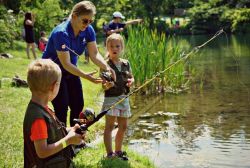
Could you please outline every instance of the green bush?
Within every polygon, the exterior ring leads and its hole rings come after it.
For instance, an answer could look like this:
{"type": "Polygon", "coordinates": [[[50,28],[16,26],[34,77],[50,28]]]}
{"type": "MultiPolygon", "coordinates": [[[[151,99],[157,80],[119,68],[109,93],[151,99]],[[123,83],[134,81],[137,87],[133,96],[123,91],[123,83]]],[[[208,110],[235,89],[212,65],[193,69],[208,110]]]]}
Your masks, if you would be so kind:
{"type": "Polygon", "coordinates": [[[193,33],[193,34],[202,33],[212,33],[217,31],[222,28],[227,32],[231,33],[246,33],[250,32],[250,27],[249,29],[250,21],[250,9],[248,8],[242,8],[235,6],[231,6],[228,4],[223,4],[222,1],[208,1],[210,2],[197,4],[194,7],[188,10],[188,13],[191,20],[190,26],[193,33]]]}
{"type": "Polygon", "coordinates": [[[227,7],[225,6],[213,6],[212,4],[206,3],[198,6],[196,6],[190,9],[188,12],[191,22],[190,21],[191,30],[193,34],[206,33],[212,33],[217,32],[220,28],[224,27],[224,22],[221,22],[221,18],[220,17],[227,9],[227,7]]]}
{"type": "Polygon", "coordinates": [[[53,28],[63,20],[64,16],[65,15],[63,10],[60,7],[59,0],[45,0],[41,5],[40,7],[35,9],[34,11],[36,14],[36,30],[39,32],[43,30],[44,31],[50,32],[53,28]]]}
{"type": "Polygon", "coordinates": [[[12,47],[13,46],[13,42],[16,36],[18,36],[18,34],[16,32],[16,19],[12,13],[12,11],[10,10],[7,11],[7,10],[4,6],[0,5],[0,39],[1,43],[0,48],[0,52],[4,52],[4,50],[12,47]]]}

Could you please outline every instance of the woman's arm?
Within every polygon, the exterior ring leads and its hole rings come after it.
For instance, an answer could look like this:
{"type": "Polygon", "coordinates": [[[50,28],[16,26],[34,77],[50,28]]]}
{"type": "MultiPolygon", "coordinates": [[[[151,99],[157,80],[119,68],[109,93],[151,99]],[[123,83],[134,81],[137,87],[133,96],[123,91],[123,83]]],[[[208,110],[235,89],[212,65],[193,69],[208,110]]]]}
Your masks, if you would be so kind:
{"type": "Polygon", "coordinates": [[[102,69],[102,70],[111,72],[112,76],[115,82],[116,80],[116,76],[114,70],[108,66],[108,65],[104,59],[100,54],[97,48],[96,42],[94,41],[95,42],[91,42],[87,43],[87,46],[90,58],[94,63],[102,69]]]}
{"type": "Polygon", "coordinates": [[[87,43],[87,47],[89,54],[90,57],[94,64],[95,64],[103,70],[108,71],[110,68],[107,64],[103,57],[100,54],[97,48],[96,42],[94,41],[92,42],[87,43]]]}
{"type": "Polygon", "coordinates": [[[26,25],[30,25],[33,26],[34,25],[34,21],[33,23],[32,20],[27,19],[25,22],[26,25]]]}
{"type": "Polygon", "coordinates": [[[32,13],[31,18],[32,19],[27,19],[25,22],[26,25],[29,25],[34,26],[35,18],[35,17],[32,13]]]}
{"type": "Polygon", "coordinates": [[[103,81],[99,79],[98,79],[92,76],[97,72],[86,73],[82,71],[73,64],[71,63],[70,59],[70,55],[68,51],[57,51],[57,54],[60,61],[64,69],[71,73],[72,74],[89,80],[94,83],[100,83],[103,81]]]}

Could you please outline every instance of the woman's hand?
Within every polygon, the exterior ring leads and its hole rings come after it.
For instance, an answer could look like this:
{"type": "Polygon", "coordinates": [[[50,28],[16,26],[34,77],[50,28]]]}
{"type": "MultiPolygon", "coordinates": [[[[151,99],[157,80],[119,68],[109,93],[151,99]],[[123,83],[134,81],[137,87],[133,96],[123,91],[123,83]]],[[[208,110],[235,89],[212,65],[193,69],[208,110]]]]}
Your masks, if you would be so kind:
{"type": "Polygon", "coordinates": [[[92,82],[96,84],[101,83],[104,81],[100,78],[97,78],[93,76],[93,75],[97,73],[97,71],[94,71],[92,72],[84,74],[86,75],[86,79],[87,79],[92,82]]]}

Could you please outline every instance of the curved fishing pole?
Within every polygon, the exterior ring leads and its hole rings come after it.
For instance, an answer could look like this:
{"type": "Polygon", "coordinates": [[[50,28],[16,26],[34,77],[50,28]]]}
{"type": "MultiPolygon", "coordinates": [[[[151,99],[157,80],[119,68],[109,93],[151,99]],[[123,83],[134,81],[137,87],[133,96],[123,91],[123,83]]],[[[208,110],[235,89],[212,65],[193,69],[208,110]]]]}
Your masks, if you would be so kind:
{"type": "Polygon", "coordinates": [[[62,47],[62,49],[66,49],[65,48],[67,49],[79,57],[80,55],[70,48],[65,44],[63,44],[62,47]]]}
{"type": "MultiPolygon", "coordinates": [[[[72,52],[73,53],[74,53],[79,59],[80,55],[70,48],[65,44],[64,43],[61,47],[63,48],[61,49],[65,49],[65,48],[72,52]]],[[[91,68],[95,70],[93,71],[97,71],[96,72],[98,71],[94,68],[91,68]]],[[[58,57],[57,56],[57,58],[58,58],[58,57]]]]}
{"type": "Polygon", "coordinates": [[[156,74],[150,79],[140,86],[127,94],[127,95],[113,104],[107,109],[101,112],[96,116],[94,120],[87,123],[88,124],[83,124],[79,127],[81,128],[75,131],[78,133],[80,133],[83,131],[85,131],[92,125],[105,115],[108,111],[112,109],[117,105],[124,101],[124,100],[132,95],[136,92],[143,88],[143,87],[147,85],[162,74],[164,73],[182,61],[186,60],[187,59],[191,56],[191,54],[198,52],[199,50],[200,49],[206,45],[222,33],[225,31],[222,29],[221,29],[211,38],[202,44],[193,48],[190,52],[175,62],[173,63],[168,65],[164,70],[160,71],[156,74]]]}

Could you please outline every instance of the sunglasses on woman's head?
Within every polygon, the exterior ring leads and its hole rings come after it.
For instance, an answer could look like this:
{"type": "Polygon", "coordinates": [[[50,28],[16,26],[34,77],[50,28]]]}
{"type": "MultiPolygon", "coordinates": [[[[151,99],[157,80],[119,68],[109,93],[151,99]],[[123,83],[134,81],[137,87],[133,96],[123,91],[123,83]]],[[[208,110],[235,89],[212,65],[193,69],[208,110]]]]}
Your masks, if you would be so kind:
{"type": "Polygon", "coordinates": [[[82,23],[85,24],[90,24],[94,21],[91,19],[82,19],[82,23]]]}

